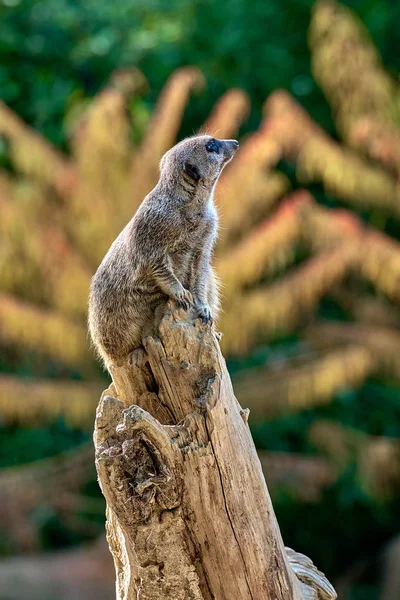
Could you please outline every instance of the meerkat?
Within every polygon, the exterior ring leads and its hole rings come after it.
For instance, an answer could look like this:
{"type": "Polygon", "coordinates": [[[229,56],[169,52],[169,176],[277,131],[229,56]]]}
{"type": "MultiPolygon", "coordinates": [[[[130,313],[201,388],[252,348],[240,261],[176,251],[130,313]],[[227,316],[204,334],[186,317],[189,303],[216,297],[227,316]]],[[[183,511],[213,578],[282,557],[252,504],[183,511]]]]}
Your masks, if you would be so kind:
{"type": "Polygon", "coordinates": [[[218,219],[213,200],[215,186],[224,167],[233,157],[239,145],[236,140],[218,140],[208,135],[197,135],[183,140],[168,151],[161,160],[159,181],[153,190],[147,195],[131,220],[113,243],[100,265],[91,282],[88,319],[90,333],[94,345],[107,368],[113,365],[119,366],[129,359],[137,364],[143,359],[142,338],[154,320],[154,312],[158,305],[171,299],[186,310],[192,308],[203,322],[209,322],[217,317],[219,306],[218,287],[216,277],[211,266],[211,257],[217,235],[218,219]]]}

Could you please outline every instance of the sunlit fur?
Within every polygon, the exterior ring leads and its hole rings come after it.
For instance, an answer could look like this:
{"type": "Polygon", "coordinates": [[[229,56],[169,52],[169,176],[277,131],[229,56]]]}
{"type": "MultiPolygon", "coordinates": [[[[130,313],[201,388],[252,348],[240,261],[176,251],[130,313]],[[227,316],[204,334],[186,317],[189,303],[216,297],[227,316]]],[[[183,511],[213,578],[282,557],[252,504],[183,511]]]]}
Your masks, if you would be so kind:
{"type": "Polygon", "coordinates": [[[213,199],[214,188],[222,169],[233,156],[238,146],[235,140],[218,141],[218,152],[209,152],[206,148],[208,142],[213,140],[212,136],[202,135],[185,139],[168,151],[161,160],[159,181],[142,203],[135,215],[111,246],[92,280],[89,303],[89,328],[93,342],[106,366],[122,364],[131,352],[142,345],[142,337],[154,320],[154,312],[157,305],[171,298],[184,307],[192,303],[200,318],[208,320],[217,316],[219,308],[218,287],[210,262],[213,248],[217,234],[218,221],[213,199]]]}

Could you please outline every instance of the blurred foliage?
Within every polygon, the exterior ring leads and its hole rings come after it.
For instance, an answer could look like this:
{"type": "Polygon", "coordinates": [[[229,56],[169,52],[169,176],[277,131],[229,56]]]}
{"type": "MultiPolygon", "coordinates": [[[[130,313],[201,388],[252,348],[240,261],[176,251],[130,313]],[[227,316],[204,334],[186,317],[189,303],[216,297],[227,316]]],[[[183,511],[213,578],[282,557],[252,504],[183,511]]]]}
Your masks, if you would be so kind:
{"type": "Polygon", "coordinates": [[[310,555],[332,580],[347,576],[354,565],[364,564],[351,600],[376,598],[376,561],[388,540],[397,533],[400,486],[400,309],[400,90],[395,74],[400,68],[399,7],[388,1],[358,0],[346,4],[357,10],[367,30],[353,13],[335,2],[300,0],[266,2],[235,0],[223,7],[212,0],[181,0],[141,2],[96,2],[4,0],[0,7],[0,83],[4,104],[0,104],[0,342],[1,346],[0,409],[2,421],[0,486],[6,508],[1,526],[8,534],[2,553],[62,546],[99,533],[102,508],[95,483],[88,440],[99,391],[108,381],[88,351],[85,318],[89,278],[110,244],[157,179],[159,157],[179,138],[203,127],[223,138],[243,133],[239,155],[223,174],[217,192],[222,227],[215,264],[223,283],[222,343],[241,403],[251,408],[251,422],[286,544],[310,555]]]}
{"type": "MultiPolygon", "coordinates": [[[[207,93],[188,112],[184,129],[187,133],[204,118],[209,106],[229,87],[243,87],[250,95],[254,109],[250,125],[255,127],[264,97],[278,87],[285,88],[301,99],[304,105],[323,126],[331,126],[331,121],[322,96],[311,75],[306,36],[313,0],[272,0],[267,3],[260,1],[233,0],[223,7],[215,0],[171,0],[167,3],[158,0],[129,2],[120,0],[111,3],[89,0],[83,4],[72,0],[12,0],[4,0],[0,6],[2,33],[0,44],[0,84],[2,99],[28,122],[54,142],[63,144],[65,134],[61,126],[65,115],[77,105],[84,103],[104,86],[114,69],[135,64],[148,76],[152,92],[144,102],[144,109],[149,111],[171,71],[183,65],[192,63],[200,68],[208,81],[207,93]]],[[[398,31],[400,12],[398,5],[387,0],[353,0],[347,3],[358,12],[371,33],[389,68],[400,70],[398,31]]]]}

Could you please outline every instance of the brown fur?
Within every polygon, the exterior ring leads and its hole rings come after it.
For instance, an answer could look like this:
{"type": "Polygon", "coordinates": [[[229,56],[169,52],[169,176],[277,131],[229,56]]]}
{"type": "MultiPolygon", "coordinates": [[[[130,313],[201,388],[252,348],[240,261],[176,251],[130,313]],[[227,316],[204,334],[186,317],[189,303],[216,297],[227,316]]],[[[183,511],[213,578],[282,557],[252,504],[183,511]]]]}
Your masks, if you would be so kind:
{"type": "Polygon", "coordinates": [[[216,317],[219,307],[217,284],[210,262],[212,251],[216,238],[218,221],[213,199],[215,185],[224,166],[233,156],[238,146],[235,140],[214,140],[211,136],[202,135],[185,139],[167,152],[160,162],[160,177],[156,186],[144,200],[134,216],[109,249],[92,280],[89,303],[89,328],[93,342],[106,366],[122,364],[131,352],[141,347],[143,334],[153,322],[155,307],[171,298],[186,309],[192,305],[202,320],[206,321],[216,317]],[[215,151],[209,151],[210,145],[215,151]]]}

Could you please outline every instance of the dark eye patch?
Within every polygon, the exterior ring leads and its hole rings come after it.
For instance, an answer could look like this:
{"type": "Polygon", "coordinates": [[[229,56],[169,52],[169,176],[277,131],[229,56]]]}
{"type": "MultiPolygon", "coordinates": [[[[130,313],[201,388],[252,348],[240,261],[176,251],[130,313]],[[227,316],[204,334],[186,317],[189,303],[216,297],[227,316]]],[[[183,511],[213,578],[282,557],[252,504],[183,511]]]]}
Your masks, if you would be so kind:
{"type": "Polygon", "coordinates": [[[193,164],[187,162],[187,163],[184,164],[184,169],[185,171],[193,180],[198,181],[200,178],[200,174],[198,170],[195,165],[191,165],[193,164]]]}
{"type": "Polygon", "coordinates": [[[220,145],[218,141],[214,139],[213,139],[206,143],[206,150],[209,152],[213,152],[218,153],[219,151],[220,145]]]}

